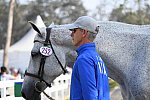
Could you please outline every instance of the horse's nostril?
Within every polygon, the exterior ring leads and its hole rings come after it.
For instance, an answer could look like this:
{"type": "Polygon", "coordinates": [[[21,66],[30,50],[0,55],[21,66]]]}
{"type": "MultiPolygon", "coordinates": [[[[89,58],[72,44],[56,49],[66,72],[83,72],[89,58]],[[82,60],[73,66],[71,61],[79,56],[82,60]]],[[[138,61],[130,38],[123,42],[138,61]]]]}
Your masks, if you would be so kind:
{"type": "Polygon", "coordinates": [[[23,98],[26,99],[26,97],[24,93],[22,91],[21,93],[23,98]]]}

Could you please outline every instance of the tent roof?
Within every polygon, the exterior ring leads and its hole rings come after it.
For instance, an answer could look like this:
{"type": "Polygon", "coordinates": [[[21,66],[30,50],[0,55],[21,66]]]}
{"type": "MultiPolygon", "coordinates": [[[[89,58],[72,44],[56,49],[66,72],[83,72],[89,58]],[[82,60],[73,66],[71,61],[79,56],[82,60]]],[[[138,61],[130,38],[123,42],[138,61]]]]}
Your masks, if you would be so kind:
{"type": "MultiPolygon", "coordinates": [[[[30,29],[26,35],[20,40],[18,42],[11,46],[9,50],[12,51],[31,51],[31,50],[33,46],[34,36],[35,38],[36,32],[32,29],[34,28],[30,29]]],[[[41,17],[38,15],[36,19],[35,24],[39,27],[45,27],[45,25],[41,17]]]]}

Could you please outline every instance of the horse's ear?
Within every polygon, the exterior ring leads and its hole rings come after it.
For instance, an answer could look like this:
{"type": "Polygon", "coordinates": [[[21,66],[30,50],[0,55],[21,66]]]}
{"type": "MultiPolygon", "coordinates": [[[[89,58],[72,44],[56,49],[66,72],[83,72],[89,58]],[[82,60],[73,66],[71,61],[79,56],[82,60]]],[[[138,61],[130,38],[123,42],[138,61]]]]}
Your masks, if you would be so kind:
{"type": "Polygon", "coordinates": [[[40,37],[42,37],[42,35],[40,31],[37,27],[32,21],[28,21],[31,25],[33,29],[37,32],[40,37]]]}

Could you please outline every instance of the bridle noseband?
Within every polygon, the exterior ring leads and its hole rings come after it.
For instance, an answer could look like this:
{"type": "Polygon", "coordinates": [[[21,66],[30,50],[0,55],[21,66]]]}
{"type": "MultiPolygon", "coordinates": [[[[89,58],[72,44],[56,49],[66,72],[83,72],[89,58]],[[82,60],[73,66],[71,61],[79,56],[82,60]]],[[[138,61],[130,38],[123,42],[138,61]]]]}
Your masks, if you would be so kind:
{"type": "MultiPolygon", "coordinates": [[[[53,98],[47,95],[44,91],[45,90],[41,90],[40,87],[42,84],[45,84],[49,87],[51,87],[51,84],[47,83],[43,78],[44,70],[45,61],[47,57],[48,56],[42,55],[40,62],[40,67],[38,73],[38,75],[37,75],[27,72],[27,70],[25,71],[25,75],[39,79],[40,80],[36,82],[35,85],[35,90],[38,92],[43,92],[49,99],[54,100],[53,98]]],[[[45,46],[49,46],[49,44],[55,57],[61,67],[63,71],[63,75],[64,74],[68,72],[65,67],[63,67],[62,63],[61,63],[56,54],[53,48],[52,44],[50,40],[50,36],[51,30],[53,28],[46,28],[46,32],[47,32],[45,41],[43,42],[42,42],[38,40],[34,40],[34,42],[39,42],[43,44],[45,46]]]]}

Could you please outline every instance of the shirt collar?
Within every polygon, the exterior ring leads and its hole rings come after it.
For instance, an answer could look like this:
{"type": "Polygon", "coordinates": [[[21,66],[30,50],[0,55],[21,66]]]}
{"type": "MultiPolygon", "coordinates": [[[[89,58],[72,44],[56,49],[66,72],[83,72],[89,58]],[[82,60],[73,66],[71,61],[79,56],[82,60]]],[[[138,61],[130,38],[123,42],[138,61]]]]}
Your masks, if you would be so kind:
{"type": "Polygon", "coordinates": [[[76,51],[79,56],[83,51],[88,50],[96,50],[96,47],[94,42],[89,42],[91,43],[87,43],[80,46],[76,51]]]}

